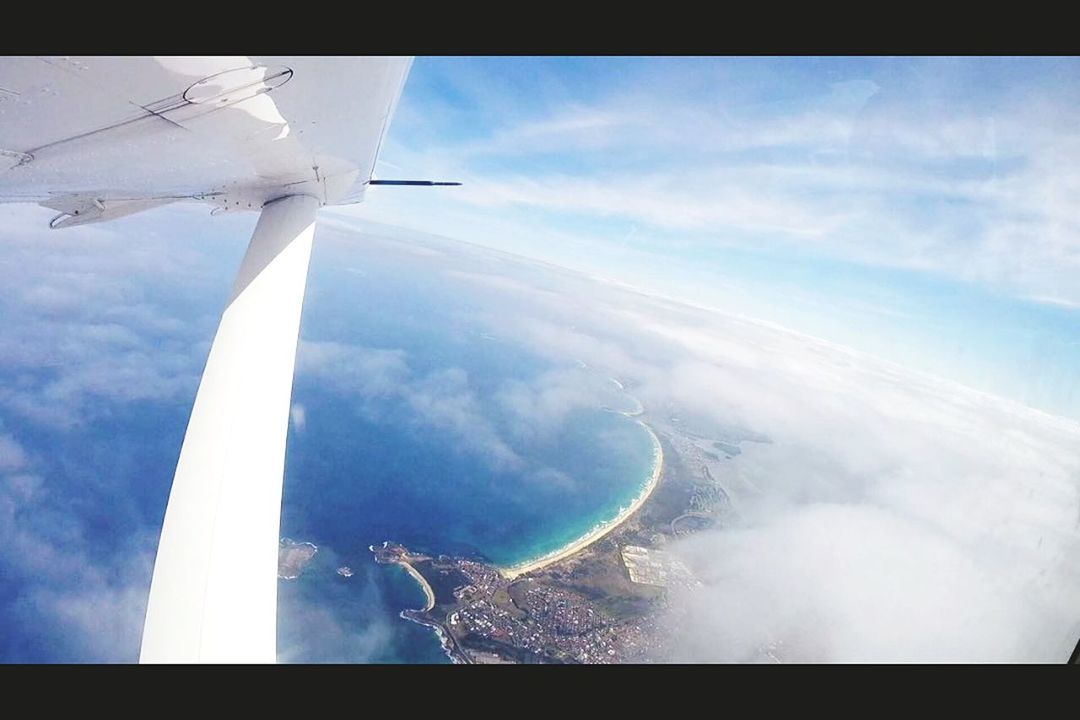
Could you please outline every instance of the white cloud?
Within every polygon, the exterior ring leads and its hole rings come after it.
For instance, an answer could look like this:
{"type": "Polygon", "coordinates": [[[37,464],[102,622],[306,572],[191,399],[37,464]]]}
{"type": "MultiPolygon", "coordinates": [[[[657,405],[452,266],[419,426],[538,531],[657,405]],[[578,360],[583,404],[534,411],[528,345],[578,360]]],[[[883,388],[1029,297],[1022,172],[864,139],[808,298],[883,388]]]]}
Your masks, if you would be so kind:
{"type": "Polygon", "coordinates": [[[8,291],[0,301],[6,324],[0,338],[0,364],[7,373],[18,374],[18,382],[6,382],[0,390],[0,406],[24,421],[55,427],[71,427],[94,416],[98,401],[170,401],[193,396],[211,338],[228,293],[228,280],[239,261],[243,240],[225,244],[219,234],[240,231],[238,238],[250,233],[245,217],[212,224],[201,209],[190,207],[164,208],[106,225],[51,231],[47,229],[49,211],[27,205],[0,205],[4,231],[0,234],[0,278],[8,291]],[[189,238],[170,237],[160,229],[171,225],[201,228],[189,238]]]}
{"type": "Polygon", "coordinates": [[[685,559],[705,586],[674,596],[670,618],[676,660],[769,660],[769,653],[784,661],[1060,661],[1068,657],[1080,629],[1080,424],[778,327],[662,300],[507,260],[498,285],[469,274],[454,275],[488,297],[481,323],[501,342],[522,343],[565,367],[533,383],[507,383],[498,396],[508,416],[558,422],[567,408],[596,401],[593,388],[575,378],[575,362],[627,381],[663,434],[671,413],[704,434],[732,427],[769,437],[769,443],[743,443],[739,458],[712,469],[732,499],[739,519],[724,529],[702,533],[668,547],[685,559]]]}
{"type": "Polygon", "coordinates": [[[681,658],[742,660],[759,658],[761,650],[782,643],[775,654],[787,660],[1064,660],[1080,630],[1073,608],[1080,602],[1080,535],[1077,531],[1080,497],[1080,428],[1076,424],[798,336],[719,319],[707,329],[644,324],[645,332],[677,340],[687,354],[708,362],[682,362],[650,379],[643,398],[673,400],[719,422],[731,422],[768,434],[773,444],[745,448],[730,477],[721,477],[743,515],[741,526],[698,536],[678,548],[702,576],[707,588],[684,599],[685,627],[694,627],[681,658]]]}
{"type": "MultiPolygon", "coordinates": [[[[745,63],[699,60],[595,63],[596,72],[620,68],[586,93],[570,98],[559,92],[531,103],[532,115],[493,92],[503,76],[488,76],[486,93],[476,77],[459,91],[476,97],[489,114],[471,120],[465,140],[425,139],[422,148],[393,143],[388,150],[402,167],[465,181],[465,186],[438,196],[409,196],[406,210],[399,195],[373,198],[366,215],[489,244],[595,271],[599,258],[582,256],[578,248],[601,244],[618,250],[628,222],[644,226],[635,243],[657,258],[671,255],[673,241],[696,248],[721,246],[820,253],[853,262],[917,270],[983,284],[996,291],[1066,303],[1080,303],[1075,277],[1080,268],[1080,227],[1071,211],[1080,199],[1080,136],[1075,127],[1075,98],[1046,79],[1075,68],[1073,61],[928,58],[850,64],[850,69],[815,72],[812,60],[745,63]]],[[[470,121],[461,107],[454,110],[459,122],[470,121]]],[[[548,80],[557,87],[564,79],[553,73],[548,80]]]]}
{"type": "MultiPolygon", "coordinates": [[[[573,370],[575,361],[634,382],[634,392],[657,414],[670,403],[718,424],[736,424],[768,435],[774,442],[746,447],[724,478],[741,514],[738,526],[697,536],[675,546],[706,584],[697,594],[676,597],[681,658],[756,659],[768,648],[784,659],[1061,659],[1080,632],[1079,439],[1076,425],[798,335],[503,261],[470,268],[457,279],[491,298],[477,322],[501,340],[523,344],[565,367],[532,383],[507,383],[498,392],[500,407],[519,422],[557,423],[573,408],[602,396],[573,370]]],[[[667,229],[703,231],[718,223],[744,232],[781,234],[873,262],[919,267],[1016,287],[1065,303],[1076,302],[1077,239],[1069,208],[1074,206],[1073,143],[1037,137],[1024,147],[1026,162],[1011,176],[956,182],[948,198],[990,214],[992,222],[967,226],[949,214],[933,218],[878,198],[846,204],[856,188],[913,193],[923,181],[943,183],[924,167],[905,174],[821,161],[705,169],[716,190],[679,192],[677,175],[548,177],[545,183],[499,174],[478,187],[492,196],[464,195],[474,229],[493,207],[526,206],[599,216],[613,215],[667,229]],[[805,198],[814,182],[831,189],[832,198],[805,198]],[[872,229],[881,231],[874,244],[861,242],[872,229]]],[[[217,317],[212,300],[189,323],[184,304],[222,281],[221,299],[242,246],[237,242],[228,268],[216,266],[206,244],[193,251],[172,239],[147,236],[142,245],[115,228],[48,235],[4,208],[6,229],[0,275],[19,314],[0,339],[0,361],[17,379],[0,390],[0,404],[23,419],[58,422],[91,414],[96,397],[120,402],[191,395],[217,317]],[[166,304],[144,287],[188,287],[181,301],[166,304]]],[[[131,658],[149,579],[145,539],[133,538],[120,571],[92,555],[77,519],[48,505],[49,514],[26,511],[49,496],[48,478],[28,474],[26,452],[9,434],[0,436],[0,544],[6,569],[49,584],[24,607],[28,624],[51,616],[95,657],[131,658]]],[[[517,462],[505,428],[484,415],[473,377],[454,367],[417,375],[402,351],[305,340],[296,371],[362,398],[382,398],[411,409],[418,424],[463,440],[460,446],[506,468],[517,462]]],[[[898,151],[928,161],[979,155],[990,141],[976,119],[961,118],[922,131],[914,121],[866,140],[860,151],[899,137],[898,151]]],[[[826,151],[841,148],[851,127],[825,115],[786,121],[744,138],[777,146],[824,141],[826,151]]],[[[558,119],[515,136],[553,143],[574,132],[585,146],[603,132],[634,125],[602,109],[579,122],[558,119]]],[[[1018,131],[1001,121],[993,133],[1000,148],[1018,131]]],[[[449,265],[446,254],[425,250],[411,259],[449,265]]],[[[332,637],[340,628],[319,614],[320,633],[332,637]]],[[[364,640],[374,651],[387,638],[377,628],[364,640]]],[[[558,474],[538,471],[534,482],[567,482],[558,474]]]]}
{"type": "Polygon", "coordinates": [[[149,588],[149,555],[142,559],[146,572],[118,580],[110,578],[100,571],[84,573],[79,584],[60,590],[42,588],[33,590],[29,599],[35,612],[48,619],[51,632],[62,637],[62,653],[77,658],[91,658],[97,662],[137,662],[149,588]]]}
{"type": "Polygon", "coordinates": [[[399,349],[381,349],[331,342],[302,340],[298,351],[296,373],[304,375],[309,375],[344,391],[353,392],[365,397],[382,396],[395,393],[410,373],[406,360],[406,353],[399,349]]]}
{"type": "MultiPolygon", "coordinates": [[[[283,597],[279,605],[287,614],[279,620],[278,661],[286,663],[299,662],[335,662],[366,663],[386,661],[388,655],[394,648],[395,631],[392,625],[404,621],[395,616],[397,611],[389,607],[381,591],[376,575],[387,570],[371,565],[354,568],[355,574],[348,581],[359,590],[360,596],[357,601],[363,609],[363,617],[348,620],[342,617],[343,608],[335,602],[333,595],[317,595],[295,585],[282,588],[283,597]]],[[[334,556],[333,548],[321,545],[318,553],[334,556]]],[[[330,567],[338,564],[339,560],[327,560],[325,566],[330,567]]]]}
{"type": "Polygon", "coordinates": [[[527,381],[513,379],[505,381],[496,391],[493,399],[506,416],[500,420],[500,427],[505,427],[514,436],[520,438],[549,438],[560,430],[570,415],[579,410],[606,407],[622,409],[625,404],[624,398],[604,376],[584,369],[575,367],[549,370],[527,381]]]}
{"type": "Polygon", "coordinates": [[[189,408],[216,324],[254,217],[210,221],[202,208],[166,208],[112,223],[53,232],[46,229],[50,211],[35,207],[0,204],[0,281],[6,290],[0,298],[4,326],[0,338],[0,414],[22,443],[0,432],[0,572],[17,593],[6,596],[0,608],[9,627],[17,623],[22,629],[2,650],[9,660],[136,661],[158,527],[146,527],[161,517],[145,517],[144,502],[170,473],[135,467],[141,458],[154,457],[150,446],[128,456],[131,438],[120,437],[99,447],[115,461],[100,475],[74,461],[87,447],[77,444],[102,441],[87,430],[103,418],[112,419],[139,403],[156,403],[166,419],[175,407],[189,408]],[[186,227],[187,236],[162,230],[186,227]]]}
{"type": "Polygon", "coordinates": [[[474,392],[470,387],[467,373],[458,367],[432,373],[408,387],[403,397],[425,425],[442,432],[449,432],[460,439],[464,447],[487,458],[496,469],[503,470],[521,467],[522,459],[503,439],[500,433],[483,412],[474,392]]]}
{"type": "Polygon", "coordinates": [[[458,368],[448,368],[417,376],[408,365],[406,353],[399,349],[373,348],[330,341],[302,340],[298,354],[297,375],[316,377],[320,381],[360,401],[362,408],[371,413],[375,399],[402,403],[411,410],[414,422],[421,426],[452,434],[460,440],[459,448],[485,458],[497,469],[516,467],[522,461],[484,415],[466,372],[458,368]]]}
{"type": "MultiPolygon", "coordinates": [[[[45,478],[20,472],[0,478],[0,569],[19,592],[3,606],[7,622],[19,622],[32,629],[20,638],[30,637],[37,646],[32,651],[55,661],[133,662],[137,659],[148,592],[156,532],[134,531],[118,554],[102,553],[85,534],[85,508],[71,505],[69,496],[50,493],[45,478]]],[[[78,500],[84,504],[92,501],[88,493],[78,500]]],[[[17,653],[9,659],[20,657],[15,647],[6,650],[17,653]]]]}
{"type": "MultiPolygon", "coordinates": [[[[394,638],[393,629],[385,617],[387,611],[385,607],[375,606],[367,621],[357,629],[348,626],[340,620],[335,609],[317,601],[308,601],[291,608],[290,616],[299,627],[293,630],[294,637],[288,637],[276,656],[279,663],[327,662],[369,663],[383,661],[386,653],[391,649],[394,638]]],[[[356,584],[364,583],[365,587],[371,587],[370,580],[366,582],[360,577],[356,584]]]]}
{"type": "Polygon", "coordinates": [[[694,593],[682,592],[675,602],[680,623],[672,623],[677,634],[675,659],[685,661],[766,661],[768,649],[780,660],[792,662],[1002,662],[1037,659],[1063,661],[1052,650],[1062,650],[1074,618],[1058,603],[1051,607],[1032,597],[1030,589],[1002,574],[1002,568],[913,517],[870,504],[810,504],[769,518],[767,523],[698,536],[684,542],[680,549],[706,587],[694,593]]]}

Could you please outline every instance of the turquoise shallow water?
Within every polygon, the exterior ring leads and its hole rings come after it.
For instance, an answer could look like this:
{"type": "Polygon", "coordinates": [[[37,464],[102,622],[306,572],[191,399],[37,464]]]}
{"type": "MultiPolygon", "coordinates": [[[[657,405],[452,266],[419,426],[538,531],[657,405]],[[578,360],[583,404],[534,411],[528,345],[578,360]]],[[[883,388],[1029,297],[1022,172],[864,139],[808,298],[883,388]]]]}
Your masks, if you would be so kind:
{"type": "MultiPolygon", "coordinates": [[[[608,379],[567,355],[519,346],[486,317],[496,310],[513,323],[537,318],[526,292],[514,285],[505,260],[473,256],[459,248],[438,255],[421,247],[375,242],[319,225],[301,331],[303,340],[345,349],[345,359],[328,373],[311,372],[312,346],[301,347],[293,400],[305,410],[290,429],[281,535],[319,545],[315,559],[300,580],[279,582],[279,647],[281,660],[319,662],[444,662],[448,660],[431,630],[399,618],[401,608],[420,607],[424,596],[414,581],[397,567],[375,565],[367,548],[388,538],[438,552],[467,553],[510,564],[549,552],[606,520],[634,497],[651,470],[650,440],[635,422],[601,408],[633,409],[608,379]],[[590,401],[543,425],[531,412],[512,413],[500,399],[509,391],[535,394],[551,385],[542,376],[553,371],[591,388],[590,401]],[[515,462],[496,464],[484,449],[495,438],[515,462]],[[357,346],[376,350],[366,364],[348,353],[357,346]],[[487,424],[487,441],[472,426],[478,419],[487,424]],[[350,579],[335,573],[342,564],[354,569],[350,579]],[[477,274],[499,282],[478,284],[477,274]]],[[[48,351],[29,365],[10,356],[0,369],[0,388],[35,412],[0,416],[0,435],[10,434],[26,452],[26,489],[12,483],[0,499],[0,530],[48,549],[43,561],[14,541],[0,564],[0,660],[7,662],[137,661],[150,566],[202,364],[244,247],[227,232],[199,276],[131,278],[105,306],[89,305],[78,321],[92,323],[93,333],[71,336],[66,319],[31,312],[15,295],[0,302],[11,333],[20,325],[48,351]],[[109,366],[97,389],[65,399],[68,371],[91,359],[86,378],[109,366]],[[79,338],[112,336],[113,320],[125,328],[116,344],[84,345],[79,338]],[[148,320],[128,323],[136,309],[146,310],[148,320]],[[70,410],[77,423],[55,422],[70,410]]],[[[553,276],[545,269],[529,279],[542,286],[553,276]]]]}
{"type": "MultiPolygon", "coordinates": [[[[321,550],[300,580],[280,583],[279,642],[282,660],[318,662],[433,662],[446,660],[432,631],[397,617],[402,608],[421,606],[424,597],[414,582],[397,568],[374,565],[368,547],[390,539],[432,553],[462,554],[509,566],[555,551],[613,517],[637,496],[652,472],[653,444],[647,432],[634,420],[608,409],[631,410],[636,404],[603,377],[577,365],[573,359],[544,358],[511,343],[492,338],[479,323],[485,299],[470,295],[469,286],[437,266],[387,253],[365,258],[359,273],[346,249],[333,246],[322,255],[316,254],[304,318],[303,339],[343,353],[333,372],[298,372],[293,403],[303,407],[303,424],[290,430],[281,534],[317,544],[321,550]],[[572,371],[595,390],[596,401],[540,423],[506,409],[506,388],[544,389],[544,372],[572,371]],[[346,580],[334,571],[346,564],[356,573],[346,580]],[[352,355],[340,348],[362,348],[352,355]]],[[[305,352],[317,352],[301,346],[299,365],[306,368],[305,352]]]]}

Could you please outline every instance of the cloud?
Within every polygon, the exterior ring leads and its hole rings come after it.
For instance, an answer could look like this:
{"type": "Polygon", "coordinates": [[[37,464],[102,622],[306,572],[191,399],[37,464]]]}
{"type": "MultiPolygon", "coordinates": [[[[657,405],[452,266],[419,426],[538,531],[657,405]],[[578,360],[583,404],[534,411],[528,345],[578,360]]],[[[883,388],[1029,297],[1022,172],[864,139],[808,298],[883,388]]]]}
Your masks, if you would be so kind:
{"type": "MultiPolygon", "coordinates": [[[[301,662],[338,662],[361,663],[385,662],[394,649],[395,624],[403,622],[387,603],[377,576],[384,569],[369,565],[358,568],[350,579],[349,595],[358,592],[359,596],[346,598],[346,593],[324,587],[318,591],[299,582],[282,585],[280,605],[285,614],[279,621],[278,661],[288,663],[301,662]],[[346,618],[342,614],[351,611],[357,616],[346,618]]],[[[318,553],[334,555],[332,548],[321,546],[318,553]]],[[[328,560],[322,564],[327,568],[337,565],[337,560],[328,560]]]]}
{"type": "Polygon", "coordinates": [[[0,616],[6,631],[0,654],[6,661],[136,661],[152,565],[175,449],[160,449],[149,434],[132,437],[129,423],[145,417],[165,434],[174,420],[182,429],[233,274],[255,217],[208,221],[204,209],[189,207],[162,208],[105,225],[48,231],[49,210],[21,205],[0,205],[0,280],[7,291],[0,296],[0,312],[6,320],[0,338],[0,424],[11,432],[0,432],[0,571],[11,591],[0,600],[0,616]],[[186,234],[161,228],[184,228],[186,234]]]}
{"type": "Polygon", "coordinates": [[[495,392],[493,400],[504,414],[499,427],[506,427],[514,437],[529,440],[549,440],[560,431],[567,419],[576,411],[605,407],[624,410],[625,398],[606,377],[586,368],[575,367],[550,370],[526,381],[513,379],[503,382],[495,392]]]}
{"type": "Polygon", "coordinates": [[[1070,609],[1080,598],[1080,565],[1071,558],[1078,548],[1077,518],[1080,511],[1080,429],[1076,424],[804,338],[720,320],[712,332],[649,326],[647,331],[679,341],[686,352],[712,362],[683,362],[651,380],[642,393],[647,405],[661,399],[713,419],[766,433],[774,442],[745,448],[731,475],[720,477],[742,516],[736,527],[705,534],[676,546],[707,586],[685,601],[683,621],[695,631],[675,658],[753,660],[767,647],[784,660],[1060,660],[1067,657],[1080,626],[1070,609]]]}
{"type": "Polygon", "coordinates": [[[137,559],[138,570],[125,569],[118,579],[114,570],[106,571],[94,568],[80,574],[80,584],[60,589],[34,587],[24,602],[28,620],[39,622],[45,617],[49,625],[49,633],[55,638],[57,655],[78,660],[89,659],[94,662],[137,662],[149,588],[152,555],[147,554],[137,559]]]}
{"type": "MultiPolygon", "coordinates": [[[[1003,660],[1058,661],[1068,656],[1080,631],[1075,611],[1080,599],[1080,430],[1076,423],[772,324],[684,304],[498,253],[444,243],[439,257],[408,256],[444,277],[463,304],[455,322],[482,342],[525,349],[550,363],[549,369],[498,384],[488,397],[479,396],[466,372],[446,370],[427,379],[406,376],[401,396],[445,398],[430,408],[435,430],[452,433],[486,420],[510,446],[559,428],[573,408],[607,402],[603,383],[614,376],[640,398],[655,429],[670,438],[677,428],[716,439],[751,438],[768,442],[741,442],[738,458],[710,466],[735,511],[721,528],[668,544],[702,580],[702,588],[673,594],[665,624],[673,643],[671,659],[723,661],[1003,660]]],[[[566,478],[528,468],[526,482],[565,484],[566,478]]],[[[700,458],[685,460],[686,472],[703,475],[700,458]]],[[[389,240],[379,251],[393,253],[389,240]]]]}
{"type": "MultiPolygon", "coordinates": [[[[289,635],[277,654],[278,662],[287,663],[330,662],[369,663],[382,661],[392,644],[393,632],[391,625],[382,617],[388,609],[383,607],[383,613],[372,613],[370,622],[365,622],[359,630],[344,624],[339,618],[335,609],[317,601],[308,601],[291,609],[290,616],[297,619],[299,627],[289,635]]],[[[369,581],[363,581],[366,589],[372,587],[369,581]]]]}
{"type": "Polygon", "coordinates": [[[693,594],[683,590],[675,601],[675,660],[693,662],[782,660],[789,662],[1007,662],[1022,659],[1063,660],[1046,651],[1062,642],[1039,647],[1048,630],[1064,635],[1073,619],[1059,607],[1049,609],[1031,600],[1025,587],[1003,579],[998,566],[913,518],[874,505],[809,504],[752,526],[703,535],[684,541],[680,549],[706,587],[693,594]]]}
{"type": "MultiPolygon", "coordinates": [[[[7,660],[136,662],[150,580],[156,533],[139,528],[115,547],[96,536],[86,525],[95,518],[84,507],[94,499],[85,491],[73,506],[67,493],[56,493],[43,476],[17,472],[0,477],[0,569],[16,592],[0,606],[5,623],[18,623],[24,628],[0,649],[7,660]]],[[[54,486],[63,484],[60,478],[54,478],[54,486]]],[[[116,506],[118,522],[122,514],[116,506]]]]}
{"type": "Polygon", "coordinates": [[[463,180],[465,186],[439,196],[373,195],[364,215],[511,249],[589,271],[606,268],[604,247],[625,250],[627,224],[641,226],[632,245],[651,257],[634,259],[639,269],[675,257],[692,268],[702,252],[733,247],[781,254],[810,253],[867,265],[901,268],[977,283],[998,292],[1064,303],[1080,302],[1073,279],[1080,268],[1080,228],[1071,211],[1078,199],[1080,139],[1075,127],[1076,94],[1062,89],[1060,77],[1075,74],[1075,59],[866,59],[841,65],[823,59],[687,59],[595,59],[572,69],[534,60],[526,87],[506,88],[522,71],[499,64],[430,63],[418,65],[387,155],[402,168],[463,180]],[[411,104],[450,105],[432,129],[430,112],[408,121],[411,104]],[[458,94],[428,89],[426,72],[458,94]],[[482,119],[469,109],[488,108],[482,119]]]}
{"type": "Polygon", "coordinates": [[[564,472],[551,468],[544,468],[527,474],[525,480],[544,486],[557,488],[561,490],[571,490],[577,487],[577,481],[570,475],[564,472]]]}
{"type": "Polygon", "coordinates": [[[369,413],[378,412],[376,401],[399,403],[410,410],[412,421],[418,426],[450,434],[459,440],[461,449],[485,458],[496,470],[520,466],[521,460],[484,415],[466,372],[459,368],[444,368],[419,376],[409,367],[405,351],[398,349],[371,348],[359,345],[326,341],[303,340],[298,351],[297,375],[314,378],[360,401],[361,409],[369,413]]]}
{"type": "Polygon", "coordinates": [[[51,232],[47,228],[48,210],[23,205],[0,205],[5,230],[0,235],[0,278],[8,290],[0,301],[6,324],[0,340],[0,369],[8,378],[0,390],[0,407],[23,421],[51,427],[71,427],[92,418],[102,402],[164,402],[193,397],[219,315],[227,298],[229,277],[237,265],[242,244],[222,242],[221,232],[250,233],[243,220],[226,221],[182,241],[161,232],[162,226],[197,227],[210,221],[191,217],[200,211],[192,207],[165,208],[105,225],[51,232]]]}
{"type": "MultiPolygon", "coordinates": [[[[416,427],[446,434],[498,468],[521,469],[514,442],[560,424],[575,408],[605,400],[604,377],[614,376],[631,386],[663,433],[673,414],[711,434],[736,428],[772,441],[747,444],[719,478],[738,512],[730,526],[673,544],[705,585],[694,592],[672,596],[671,625],[677,660],[1062,659],[1080,634],[1079,439],[1075,424],[772,326],[733,318],[477,250],[442,248],[411,251],[409,261],[433,263],[481,303],[469,319],[478,331],[529,350],[555,365],[548,373],[488,390],[461,367],[426,368],[403,351],[308,338],[299,347],[297,374],[369,403],[384,402],[407,411],[416,427]]],[[[1075,144],[1058,105],[1044,98],[1007,118],[970,103],[906,112],[882,84],[822,89],[827,108],[785,112],[763,124],[751,96],[722,111],[690,102],[694,93],[677,74],[669,122],[659,122],[656,101],[629,91],[506,124],[488,147],[474,135],[457,155],[448,147],[440,167],[454,172],[462,158],[476,159],[472,185],[451,219],[462,234],[494,244],[522,236],[577,252],[606,246],[640,261],[664,254],[656,238],[675,239],[671,252],[711,244],[796,246],[870,263],[948,274],[1069,304],[1076,303],[1075,144]],[[583,170],[556,163],[526,175],[492,161],[571,146],[582,149],[583,170]],[[655,130],[671,164],[655,165],[635,152],[655,130]],[[630,249],[614,242],[608,219],[641,227],[630,249]],[[601,222],[590,230],[551,220],[570,216],[601,222]]],[[[3,206],[2,313],[0,410],[14,434],[0,433],[0,569],[21,595],[3,611],[66,659],[134,659],[158,518],[138,517],[104,549],[93,541],[102,498],[73,491],[63,469],[43,468],[22,429],[77,432],[102,415],[140,403],[189,403],[252,216],[193,225],[189,209],[168,209],[69,234],[43,231],[45,211],[3,206]],[[173,222],[200,230],[182,239],[153,230],[173,222]]],[[[329,612],[311,607],[309,630],[327,641],[355,643],[370,658],[388,641],[384,625],[353,638],[329,612]]],[[[109,498],[121,498],[138,478],[118,472],[109,498]]],[[[533,483],[566,483],[563,474],[526,468],[533,483]]],[[[301,428],[315,408],[299,406],[292,422],[301,428]]],[[[416,213],[431,228],[445,219],[416,213]]]]}
{"type": "Polygon", "coordinates": [[[469,386],[468,374],[460,368],[452,368],[431,373],[405,391],[405,400],[415,412],[423,425],[442,432],[448,432],[460,439],[464,447],[487,458],[494,468],[500,470],[513,469],[521,466],[523,462],[519,456],[502,438],[500,433],[485,416],[475,395],[469,386]]]}
{"type": "MultiPolygon", "coordinates": [[[[755,437],[769,442],[742,442],[740,456],[710,469],[731,500],[735,515],[723,527],[668,544],[703,582],[702,587],[672,594],[670,613],[662,620],[673,643],[671,659],[697,661],[1060,661],[1068,657],[1080,629],[1080,428],[1079,424],[778,326],[656,298],[508,258],[497,270],[501,280],[488,283],[478,272],[451,275],[486,300],[472,319],[500,342],[523,346],[551,360],[557,368],[529,381],[507,381],[495,396],[505,415],[498,428],[557,426],[571,407],[597,402],[599,389],[584,378],[617,376],[644,402],[649,420],[663,436],[682,428],[708,438],[755,437]]],[[[687,458],[686,471],[702,475],[700,461],[687,458]]]]}
{"type": "Polygon", "coordinates": [[[325,341],[302,340],[298,351],[296,373],[313,377],[336,388],[365,397],[377,397],[396,393],[410,372],[405,357],[405,352],[399,349],[382,349],[325,341]]]}

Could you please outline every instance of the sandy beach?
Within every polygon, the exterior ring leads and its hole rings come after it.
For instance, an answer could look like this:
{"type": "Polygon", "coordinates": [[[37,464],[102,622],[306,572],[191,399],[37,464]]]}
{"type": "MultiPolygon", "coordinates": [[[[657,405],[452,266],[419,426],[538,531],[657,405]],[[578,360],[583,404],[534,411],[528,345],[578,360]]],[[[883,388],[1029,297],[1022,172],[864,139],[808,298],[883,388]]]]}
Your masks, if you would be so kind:
{"type": "Polygon", "coordinates": [[[422,588],[426,597],[426,601],[425,606],[421,609],[425,612],[430,611],[434,606],[435,602],[435,598],[433,590],[422,574],[417,571],[410,563],[403,561],[397,561],[397,564],[404,568],[422,588]]]}
{"type": "MultiPolygon", "coordinates": [[[[639,419],[637,422],[648,432],[654,444],[654,467],[650,480],[631,504],[610,521],[599,525],[590,532],[567,545],[553,552],[521,564],[498,568],[506,578],[512,579],[526,573],[541,569],[570,556],[584,549],[616,529],[636,512],[646,501],[658,485],[663,469],[663,451],[660,441],[650,426],[639,419]]],[[[623,415],[632,416],[628,412],[623,415]]]]}

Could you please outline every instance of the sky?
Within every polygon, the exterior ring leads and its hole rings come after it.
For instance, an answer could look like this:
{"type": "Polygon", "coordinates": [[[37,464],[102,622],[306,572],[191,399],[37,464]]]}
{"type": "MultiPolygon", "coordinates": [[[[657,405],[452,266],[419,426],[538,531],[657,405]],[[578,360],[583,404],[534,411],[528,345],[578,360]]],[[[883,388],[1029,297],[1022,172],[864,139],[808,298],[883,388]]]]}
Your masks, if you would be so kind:
{"type": "Polygon", "coordinates": [[[620,281],[655,293],[779,323],[1059,414],[1080,418],[1080,229],[1073,210],[1080,200],[1079,59],[1064,58],[417,58],[377,169],[377,177],[462,180],[463,188],[426,189],[375,188],[364,205],[339,212],[500,248],[620,281]]]}
{"type": "MultiPolygon", "coordinates": [[[[357,302],[342,313],[379,315],[363,301],[368,255],[399,257],[403,273],[379,281],[397,286],[407,304],[413,266],[425,265],[458,288],[460,326],[477,328],[509,347],[526,349],[556,363],[556,370],[532,381],[492,386],[454,366],[454,357],[427,358],[378,341],[302,334],[296,373],[302,380],[329,383],[360,411],[373,394],[406,398],[401,410],[452,438],[472,437],[471,451],[498,467],[512,433],[557,424],[575,407],[595,403],[595,393],[578,363],[623,379],[659,421],[672,402],[687,423],[736,425],[771,441],[745,445],[722,479],[738,510],[737,521],[670,546],[703,582],[698,593],[674,595],[668,616],[677,660],[761,661],[764,650],[785,661],[1062,660],[1080,631],[1075,609],[1080,601],[1080,428],[1072,422],[796,332],[657,297],[529,260],[420,233],[328,218],[319,229],[312,267],[355,267],[357,302]],[[484,402],[503,403],[519,421],[501,424],[470,411],[484,402]],[[396,370],[432,362],[436,382],[396,370]]],[[[197,206],[176,206],[62,234],[46,230],[47,210],[0,207],[5,328],[0,353],[0,652],[5,660],[132,661],[136,656],[154,552],[175,461],[202,364],[254,215],[210,218],[197,206]]],[[[390,636],[376,631],[363,637],[365,655],[378,656],[390,636]]],[[[294,433],[318,407],[297,408],[291,419],[294,433]]]]}
{"type": "MultiPolygon", "coordinates": [[[[733,502],[737,520],[665,546],[685,560],[703,586],[673,593],[665,622],[673,640],[675,660],[695,662],[779,660],[845,662],[1059,661],[1067,657],[1080,630],[1075,608],[1080,599],[1080,430],[1075,423],[767,323],[746,320],[519,263],[505,261],[480,267],[467,278],[488,300],[485,322],[494,335],[571,364],[577,361],[627,379],[662,433],[672,412],[687,430],[716,438],[717,428],[733,426],[768,438],[769,443],[743,442],[737,460],[713,468],[733,502]]],[[[568,379],[549,413],[586,395],[568,379]]]]}
{"type": "MultiPolygon", "coordinates": [[[[683,660],[752,659],[766,646],[788,659],[1056,659],[1076,637],[1077,543],[1080,395],[1080,238],[1073,208],[1080,206],[1079,62],[1075,59],[729,59],[417,58],[378,167],[380,178],[462,180],[462,188],[374,188],[362,206],[322,210],[323,227],[344,223],[360,238],[380,233],[413,250],[439,236],[531,257],[526,265],[450,243],[414,253],[416,263],[462,253],[473,259],[450,268],[488,301],[491,331],[556,359],[577,358],[636,380],[647,406],[677,400],[718,421],[733,418],[775,440],[767,451],[740,454],[741,512],[740,526],[694,538],[678,548],[707,589],[676,604],[672,624],[702,631],[679,641],[683,660]],[[538,261],[578,270],[603,282],[566,275],[538,261]]],[[[24,660],[131,660],[137,647],[157,536],[183,430],[209,345],[256,215],[207,217],[207,207],[178,205],[61,233],[46,230],[52,210],[6,204],[0,210],[0,543],[0,621],[21,631],[0,636],[2,658],[24,660]]],[[[556,417],[586,391],[561,375],[521,400],[556,417]]],[[[357,354],[312,345],[297,372],[310,372],[315,359],[354,362],[357,354]]],[[[364,358],[393,359],[396,347],[366,348],[364,358]]],[[[466,378],[452,385],[457,396],[475,391],[466,378]]]]}

